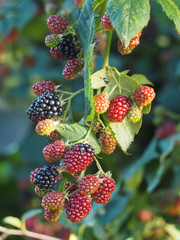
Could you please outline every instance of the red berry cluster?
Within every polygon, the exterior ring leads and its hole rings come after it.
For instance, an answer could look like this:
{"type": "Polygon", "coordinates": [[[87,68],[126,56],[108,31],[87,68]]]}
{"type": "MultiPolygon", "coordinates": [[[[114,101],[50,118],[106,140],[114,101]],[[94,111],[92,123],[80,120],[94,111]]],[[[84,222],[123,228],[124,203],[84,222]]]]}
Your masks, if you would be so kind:
{"type": "Polygon", "coordinates": [[[48,92],[53,92],[56,90],[54,89],[55,83],[51,81],[46,82],[48,81],[44,80],[43,82],[39,82],[33,85],[32,90],[33,88],[33,91],[37,96],[41,96],[43,93],[48,92]]]}
{"type": "Polygon", "coordinates": [[[131,40],[128,46],[129,47],[125,47],[125,46],[124,42],[120,39],[118,41],[118,50],[122,55],[129,54],[131,53],[134,48],[138,45],[140,41],[140,37],[142,33],[141,31],[140,33],[139,33],[133,38],[131,40]]]}
{"type": "Polygon", "coordinates": [[[107,16],[107,12],[105,12],[105,13],[101,20],[101,24],[105,30],[110,31],[112,31],[114,29],[111,23],[108,14],[107,16]]]}

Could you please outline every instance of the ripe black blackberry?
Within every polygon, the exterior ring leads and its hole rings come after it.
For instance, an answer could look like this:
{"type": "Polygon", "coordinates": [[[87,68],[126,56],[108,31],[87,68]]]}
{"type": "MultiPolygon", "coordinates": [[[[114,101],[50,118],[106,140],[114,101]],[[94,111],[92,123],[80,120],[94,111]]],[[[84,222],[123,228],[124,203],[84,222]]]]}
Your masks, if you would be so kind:
{"type": "Polygon", "coordinates": [[[41,95],[41,96],[34,100],[30,107],[27,111],[27,116],[28,114],[29,119],[35,122],[40,121],[47,119],[55,119],[61,115],[63,110],[60,102],[58,96],[56,96],[54,92],[45,92],[45,93],[41,95]]]}
{"type": "Polygon", "coordinates": [[[56,47],[59,48],[61,53],[65,58],[65,60],[77,58],[78,53],[80,53],[80,49],[81,49],[80,45],[77,41],[77,37],[75,35],[69,34],[67,35],[62,37],[61,41],[60,39],[60,44],[56,47]]]}
{"type": "Polygon", "coordinates": [[[54,167],[52,167],[47,165],[42,168],[34,175],[34,179],[33,183],[41,189],[45,189],[50,190],[48,189],[53,189],[54,185],[56,185],[59,180],[60,180],[60,176],[54,167]]]}

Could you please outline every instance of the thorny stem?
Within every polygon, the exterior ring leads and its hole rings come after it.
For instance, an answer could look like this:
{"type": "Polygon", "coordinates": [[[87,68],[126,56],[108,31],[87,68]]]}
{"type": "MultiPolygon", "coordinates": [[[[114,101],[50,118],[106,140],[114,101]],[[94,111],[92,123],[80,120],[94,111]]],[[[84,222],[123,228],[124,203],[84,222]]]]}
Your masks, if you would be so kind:
{"type": "Polygon", "coordinates": [[[95,156],[94,155],[94,159],[96,162],[97,168],[99,169],[100,173],[104,173],[104,172],[99,162],[95,156]]]}
{"type": "Polygon", "coordinates": [[[106,44],[105,55],[104,59],[103,68],[104,68],[108,65],[109,61],[109,57],[111,44],[112,35],[112,31],[108,31],[107,34],[107,40],[106,44]]]}
{"type": "Polygon", "coordinates": [[[0,239],[4,239],[3,240],[7,238],[8,236],[12,235],[21,236],[25,236],[41,240],[62,240],[62,239],[49,236],[42,234],[37,233],[26,230],[21,230],[11,229],[0,226],[0,232],[3,233],[0,237],[0,239]]]}

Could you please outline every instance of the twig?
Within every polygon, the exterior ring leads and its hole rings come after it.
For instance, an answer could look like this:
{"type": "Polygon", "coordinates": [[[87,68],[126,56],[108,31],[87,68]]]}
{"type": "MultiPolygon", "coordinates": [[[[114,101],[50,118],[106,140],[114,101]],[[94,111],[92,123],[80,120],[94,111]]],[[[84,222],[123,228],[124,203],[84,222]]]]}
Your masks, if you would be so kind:
{"type": "Polygon", "coordinates": [[[0,226],[0,232],[4,233],[1,235],[1,239],[5,239],[6,237],[10,235],[14,235],[25,236],[34,238],[42,240],[62,240],[61,238],[57,238],[49,236],[42,234],[37,233],[26,230],[22,230],[10,229],[0,226]]]}

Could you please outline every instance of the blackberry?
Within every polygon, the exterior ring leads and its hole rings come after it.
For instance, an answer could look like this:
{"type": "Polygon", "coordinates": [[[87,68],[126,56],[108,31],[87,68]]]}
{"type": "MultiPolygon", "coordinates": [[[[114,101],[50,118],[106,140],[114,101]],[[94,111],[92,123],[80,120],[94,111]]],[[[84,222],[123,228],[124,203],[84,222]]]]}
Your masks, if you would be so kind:
{"type": "Polygon", "coordinates": [[[51,47],[50,49],[50,53],[54,58],[62,60],[65,60],[64,56],[62,56],[62,54],[59,48],[57,47],[51,47]]]}
{"type": "Polygon", "coordinates": [[[58,48],[61,53],[63,57],[64,55],[65,60],[77,58],[78,53],[80,53],[80,45],[77,41],[77,37],[75,35],[69,34],[67,35],[62,37],[61,41],[60,39],[60,43],[57,47],[57,50],[58,48]]]}
{"type": "Polygon", "coordinates": [[[55,168],[47,165],[42,169],[41,169],[34,175],[34,179],[33,183],[37,185],[39,188],[40,189],[53,189],[54,185],[57,184],[57,183],[60,179],[60,177],[58,173],[55,168]]]}
{"type": "Polygon", "coordinates": [[[95,152],[91,145],[87,144],[88,143],[83,144],[83,143],[73,145],[65,154],[64,157],[64,165],[66,170],[72,173],[80,172],[86,169],[93,161],[93,157],[95,152]]]}
{"type": "Polygon", "coordinates": [[[37,121],[41,121],[47,119],[55,119],[61,115],[62,113],[62,109],[61,104],[59,100],[58,96],[56,96],[54,92],[46,92],[40,96],[36,99],[34,100],[30,107],[27,111],[27,116],[28,114],[29,119],[35,122],[37,121]]]}

